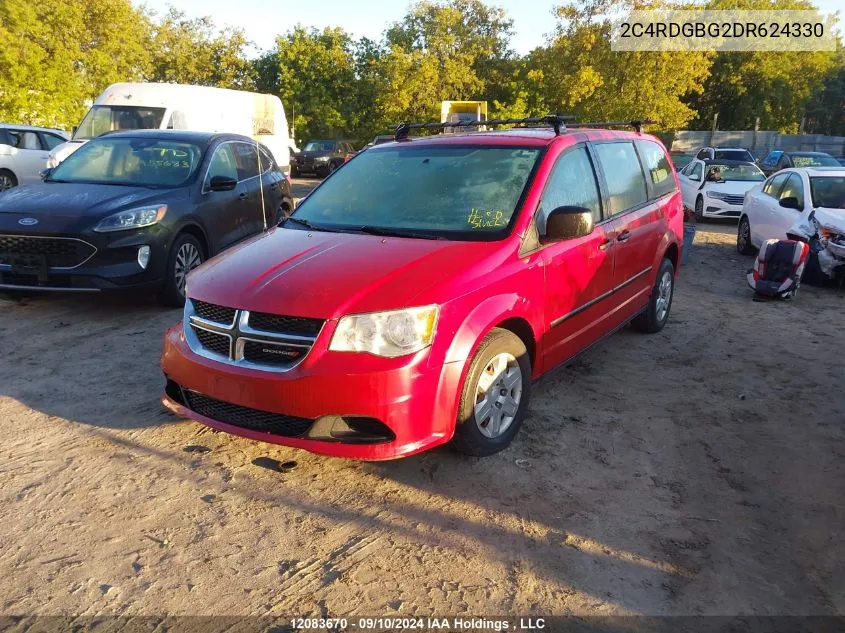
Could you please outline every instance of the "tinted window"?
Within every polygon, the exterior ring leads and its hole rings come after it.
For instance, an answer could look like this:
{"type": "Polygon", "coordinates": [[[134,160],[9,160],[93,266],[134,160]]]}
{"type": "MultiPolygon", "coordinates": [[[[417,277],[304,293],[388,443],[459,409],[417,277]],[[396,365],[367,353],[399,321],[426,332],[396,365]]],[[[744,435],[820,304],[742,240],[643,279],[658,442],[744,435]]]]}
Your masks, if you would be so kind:
{"type": "Polygon", "coordinates": [[[654,197],[659,197],[675,190],[675,181],[669,161],[663,149],[655,143],[650,141],[638,141],[637,145],[643,165],[652,185],[654,197]]]}
{"type": "Polygon", "coordinates": [[[595,145],[596,151],[604,172],[607,183],[611,214],[617,214],[647,201],[646,185],[639,160],[632,143],[604,143],[595,145]]]}
{"type": "Polygon", "coordinates": [[[754,162],[754,158],[752,154],[746,150],[716,150],[715,155],[715,159],[724,160],[728,160],[747,161],[754,162]]]}
{"type": "Polygon", "coordinates": [[[260,149],[260,156],[262,173],[265,173],[270,170],[275,168],[275,161],[273,157],[270,153],[265,147],[261,146],[260,149]]]}
{"type": "Polygon", "coordinates": [[[299,205],[293,217],[309,221],[316,225],[355,229],[361,226],[375,227],[479,240],[499,239],[507,229],[540,153],[537,148],[415,145],[409,143],[369,150],[361,154],[317,188],[299,205]]]}
{"type": "Polygon", "coordinates": [[[702,163],[694,163],[690,168],[688,174],[689,177],[694,180],[701,180],[703,173],[703,167],[702,163]]]}
{"type": "Polygon", "coordinates": [[[13,130],[9,129],[7,133],[10,145],[19,149],[30,150],[41,150],[42,146],[37,133],[30,131],[13,130]]]}
{"type": "Polygon", "coordinates": [[[567,152],[557,161],[547,181],[537,213],[537,229],[541,235],[545,234],[546,222],[549,213],[556,208],[563,206],[576,206],[588,208],[592,213],[594,222],[599,223],[602,218],[599,192],[594,171],[586,149],[582,147],[567,152]]]}
{"type": "Polygon", "coordinates": [[[94,138],[106,132],[118,130],[151,129],[156,129],[160,128],[165,112],[165,108],[153,108],[130,106],[102,106],[98,105],[91,108],[82,121],[74,137],[76,139],[87,139],[94,138]]]}
{"type": "Polygon", "coordinates": [[[65,139],[57,135],[52,134],[48,133],[42,133],[42,138],[47,147],[48,150],[52,150],[59,145],[65,142],[65,139]]]}
{"type": "Polygon", "coordinates": [[[772,178],[765,184],[763,188],[763,192],[774,197],[777,195],[781,187],[787,178],[789,174],[778,174],[772,178]]]}
{"type": "Polygon", "coordinates": [[[804,204],[803,185],[798,174],[793,173],[789,175],[783,188],[778,197],[779,200],[789,197],[793,197],[797,199],[800,207],[803,208],[804,204]]]}
{"type": "Polygon", "coordinates": [[[232,150],[232,144],[228,143],[224,143],[216,149],[208,168],[205,184],[207,185],[214,176],[221,176],[232,179],[238,180],[238,170],[232,150]]]}
{"type": "Polygon", "coordinates": [[[237,142],[228,144],[232,147],[235,157],[239,180],[245,180],[253,177],[258,176],[258,156],[255,145],[237,142]]]}

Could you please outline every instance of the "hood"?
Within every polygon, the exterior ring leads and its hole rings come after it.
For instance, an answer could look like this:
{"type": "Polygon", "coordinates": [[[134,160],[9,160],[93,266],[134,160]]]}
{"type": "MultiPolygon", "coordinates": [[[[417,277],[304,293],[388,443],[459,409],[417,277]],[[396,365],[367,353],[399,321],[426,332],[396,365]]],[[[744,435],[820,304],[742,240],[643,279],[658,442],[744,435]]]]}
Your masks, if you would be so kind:
{"type": "Polygon", "coordinates": [[[763,184],[762,182],[750,181],[726,181],[724,182],[706,182],[704,188],[705,191],[716,191],[728,194],[732,194],[739,195],[743,194],[757,186],[763,184]]]}
{"type": "Polygon", "coordinates": [[[841,234],[845,234],[845,209],[839,209],[819,207],[814,210],[814,216],[819,226],[827,228],[841,234]]]}
{"type": "Polygon", "coordinates": [[[7,230],[20,231],[25,228],[18,224],[19,219],[33,218],[39,221],[36,225],[25,227],[27,233],[46,233],[77,232],[89,227],[98,220],[120,210],[146,204],[165,202],[184,190],[157,190],[141,187],[102,185],[76,183],[44,183],[24,185],[10,189],[0,194],[0,231],[7,230]]]}
{"type": "Polygon", "coordinates": [[[431,303],[433,299],[425,294],[435,286],[442,287],[450,278],[467,269],[467,264],[472,262],[474,271],[489,271],[489,257],[500,250],[500,242],[462,242],[384,237],[357,234],[313,232],[279,228],[213,258],[191,273],[188,283],[188,296],[211,303],[262,312],[326,319],[335,318],[348,314],[393,309],[431,303]]]}

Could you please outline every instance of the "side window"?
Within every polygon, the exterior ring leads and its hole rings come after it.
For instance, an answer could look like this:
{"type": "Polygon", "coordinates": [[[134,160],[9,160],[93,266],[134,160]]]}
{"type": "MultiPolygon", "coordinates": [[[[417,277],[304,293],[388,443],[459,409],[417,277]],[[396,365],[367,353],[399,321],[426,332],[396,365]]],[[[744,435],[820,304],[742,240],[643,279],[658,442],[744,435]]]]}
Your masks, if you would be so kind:
{"type": "Polygon", "coordinates": [[[779,174],[769,179],[770,180],[763,186],[763,193],[764,193],[773,197],[777,197],[781,187],[787,178],[789,174],[779,174]]]}
{"type": "Polygon", "coordinates": [[[18,130],[6,130],[12,146],[19,149],[30,150],[41,150],[42,146],[37,134],[35,132],[18,130]]]}
{"type": "Polygon", "coordinates": [[[652,185],[653,197],[658,198],[675,190],[675,181],[669,161],[663,149],[658,145],[651,141],[637,141],[636,145],[642,160],[643,165],[652,185]]]}
{"type": "Polygon", "coordinates": [[[212,178],[216,176],[222,176],[236,180],[238,180],[238,172],[237,167],[230,143],[226,143],[217,147],[209,165],[205,183],[206,189],[212,178]]]}
{"type": "Polygon", "coordinates": [[[238,175],[238,180],[242,181],[254,177],[258,176],[258,156],[255,145],[239,142],[229,144],[234,151],[238,175]]]}
{"type": "Polygon", "coordinates": [[[65,142],[65,139],[57,135],[52,134],[48,133],[42,133],[42,139],[48,150],[52,150],[59,145],[65,142]]]}
{"type": "Polygon", "coordinates": [[[783,152],[776,150],[770,152],[764,159],[762,162],[763,165],[770,167],[774,167],[779,159],[783,152]]]}
{"type": "Polygon", "coordinates": [[[699,181],[702,179],[703,171],[703,166],[701,162],[697,162],[692,164],[690,170],[688,174],[689,178],[699,181]]]}
{"type": "Polygon", "coordinates": [[[778,197],[778,201],[788,197],[793,197],[797,199],[800,207],[804,208],[804,188],[800,176],[795,173],[789,174],[785,184],[778,197]]]}
{"type": "Polygon", "coordinates": [[[262,173],[265,173],[275,168],[275,161],[273,157],[267,149],[263,147],[259,147],[262,173]]]}
{"type": "Polygon", "coordinates": [[[607,182],[611,214],[616,215],[647,201],[646,185],[639,159],[631,142],[621,142],[617,143],[602,143],[594,145],[607,182]]]}
{"type": "Polygon", "coordinates": [[[568,151],[558,159],[547,181],[536,216],[537,229],[541,235],[545,235],[547,215],[556,208],[563,206],[578,206],[590,209],[595,223],[601,222],[601,203],[595,173],[586,148],[580,147],[568,151]]]}

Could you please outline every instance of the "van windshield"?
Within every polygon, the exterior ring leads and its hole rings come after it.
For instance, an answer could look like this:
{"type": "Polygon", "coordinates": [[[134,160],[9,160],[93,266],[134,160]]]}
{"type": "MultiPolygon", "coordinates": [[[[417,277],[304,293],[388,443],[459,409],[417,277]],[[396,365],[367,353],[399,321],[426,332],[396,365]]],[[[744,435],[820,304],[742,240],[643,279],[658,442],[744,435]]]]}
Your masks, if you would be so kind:
{"type": "Polygon", "coordinates": [[[360,154],[340,169],[302,201],[286,227],[308,226],[317,230],[408,232],[427,237],[466,240],[499,240],[505,235],[540,154],[540,148],[481,146],[429,146],[415,147],[405,144],[400,147],[381,146],[360,154]]]}
{"type": "Polygon", "coordinates": [[[95,105],[87,113],[73,137],[76,140],[88,140],[107,132],[119,130],[150,129],[160,129],[165,112],[165,108],[140,107],[136,106],[109,106],[95,105]]]}

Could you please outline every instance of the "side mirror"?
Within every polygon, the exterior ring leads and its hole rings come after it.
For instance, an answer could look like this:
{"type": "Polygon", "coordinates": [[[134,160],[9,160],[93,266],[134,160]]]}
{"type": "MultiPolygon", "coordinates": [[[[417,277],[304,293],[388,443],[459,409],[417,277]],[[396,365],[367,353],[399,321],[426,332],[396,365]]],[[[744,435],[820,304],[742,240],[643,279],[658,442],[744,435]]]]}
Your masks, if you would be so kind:
{"type": "Polygon", "coordinates": [[[546,230],[544,241],[550,242],[567,240],[589,235],[593,230],[593,218],[591,210],[581,206],[564,206],[554,209],[549,215],[546,222],[546,230]]]}
{"type": "Polygon", "coordinates": [[[214,192],[231,191],[237,186],[237,180],[226,176],[219,175],[211,178],[209,185],[209,189],[214,192]]]}
{"type": "Polygon", "coordinates": [[[781,199],[780,199],[779,203],[781,207],[789,209],[801,210],[797,197],[786,197],[781,199]]]}

